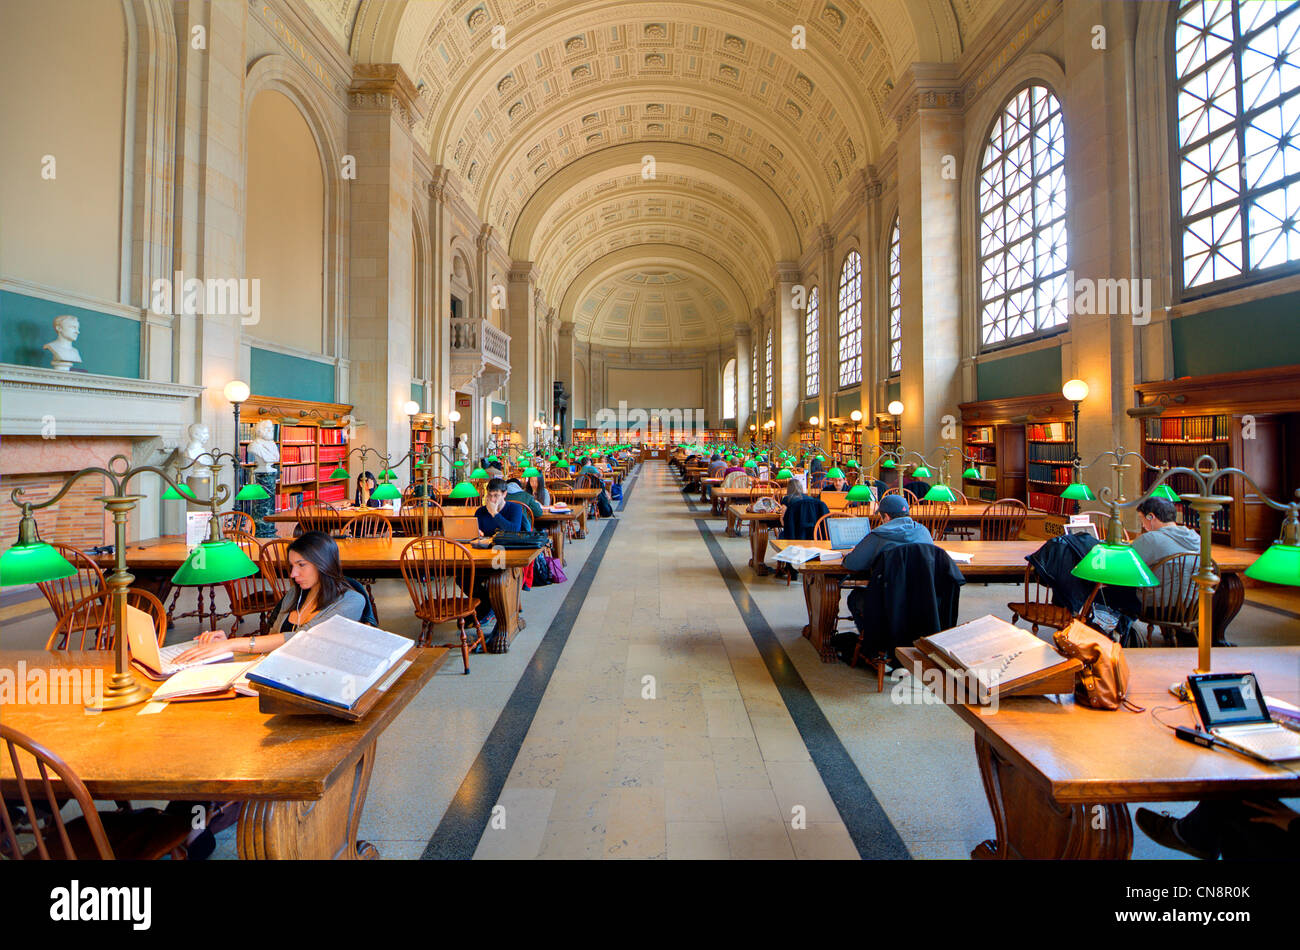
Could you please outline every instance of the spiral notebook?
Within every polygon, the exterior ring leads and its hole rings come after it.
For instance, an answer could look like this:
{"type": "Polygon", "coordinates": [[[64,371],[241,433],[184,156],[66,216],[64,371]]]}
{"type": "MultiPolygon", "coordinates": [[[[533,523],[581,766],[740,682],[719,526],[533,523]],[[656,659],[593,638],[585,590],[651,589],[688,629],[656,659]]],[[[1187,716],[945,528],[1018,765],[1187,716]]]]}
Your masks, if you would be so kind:
{"type": "Polygon", "coordinates": [[[1052,644],[993,615],[985,616],[917,641],[917,647],[933,659],[958,671],[971,671],[984,683],[1001,693],[1014,692],[1018,686],[1065,668],[1077,667],[1078,663],[1061,655],[1052,644]]]}

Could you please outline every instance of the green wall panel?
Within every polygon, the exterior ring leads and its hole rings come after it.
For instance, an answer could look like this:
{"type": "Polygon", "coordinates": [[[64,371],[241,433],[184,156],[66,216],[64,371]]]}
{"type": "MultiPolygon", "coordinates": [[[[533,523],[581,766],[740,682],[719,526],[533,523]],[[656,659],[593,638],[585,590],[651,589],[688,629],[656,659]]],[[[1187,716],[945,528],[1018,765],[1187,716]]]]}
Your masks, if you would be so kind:
{"type": "Polygon", "coordinates": [[[1293,293],[1174,319],[1171,323],[1174,377],[1191,376],[1300,364],[1300,293],[1293,293]]]}
{"type": "Polygon", "coordinates": [[[578,429],[579,428],[585,428],[587,427],[585,419],[579,419],[575,418],[572,424],[572,428],[578,429]]]}
{"type": "Polygon", "coordinates": [[[1060,392],[1062,384],[1060,347],[1054,346],[977,364],[977,399],[983,400],[1060,392]]]}
{"type": "Polygon", "coordinates": [[[848,417],[853,410],[857,410],[861,408],[861,394],[859,389],[851,392],[837,394],[835,398],[835,406],[836,404],[835,416],[841,418],[848,417]]]}
{"type": "Polygon", "coordinates": [[[332,403],[336,401],[334,367],[330,364],[257,348],[251,348],[250,369],[250,388],[257,395],[332,403]]]}
{"type": "Polygon", "coordinates": [[[805,400],[802,404],[802,420],[806,421],[818,413],[818,399],[813,399],[805,400]]]}
{"type": "Polygon", "coordinates": [[[424,388],[423,384],[416,383],[412,383],[410,399],[414,401],[423,409],[424,405],[424,388]]]}
{"type": "Polygon", "coordinates": [[[488,419],[498,416],[505,420],[507,419],[507,407],[505,403],[493,401],[490,403],[491,407],[491,414],[488,419]]]}
{"type": "Polygon", "coordinates": [[[79,318],[80,332],[76,345],[83,361],[75,367],[88,373],[134,378],[140,377],[140,323],[131,319],[3,290],[0,294],[0,362],[43,367],[50,367],[51,356],[42,346],[54,339],[53,320],[57,315],[70,314],[79,318]]]}
{"type": "Polygon", "coordinates": [[[886,406],[891,401],[901,400],[901,380],[895,380],[887,383],[886,390],[886,406]]]}

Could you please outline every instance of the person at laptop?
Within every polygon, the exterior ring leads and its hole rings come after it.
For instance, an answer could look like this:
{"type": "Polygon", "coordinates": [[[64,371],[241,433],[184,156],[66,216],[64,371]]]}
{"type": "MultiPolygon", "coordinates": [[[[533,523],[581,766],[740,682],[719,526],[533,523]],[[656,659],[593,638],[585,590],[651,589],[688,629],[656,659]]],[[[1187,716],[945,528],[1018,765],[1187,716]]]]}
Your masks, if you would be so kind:
{"type": "Polygon", "coordinates": [[[1135,816],[1137,825],[1147,836],[1160,845],[1203,859],[1247,860],[1300,859],[1300,814],[1276,799],[1245,799],[1241,800],[1211,800],[1199,802],[1188,814],[1179,819],[1145,808],[1137,808],[1135,816]]]}
{"type": "Polygon", "coordinates": [[[844,568],[854,574],[866,573],[882,548],[890,543],[916,543],[933,544],[933,538],[926,527],[912,520],[909,515],[909,506],[902,494],[885,495],[877,505],[883,522],[863,538],[843,560],[844,568]]]}
{"type": "Polygon", "coordinates": [[[498,531],[519,531],[523,529],[523,513],[519,508],[506,505],[506,482],[500,478],[492,478],[487,483],[484,504],[478,507],[475,514],[481,536],[490,537],[498,531]]]}
{"type": "MultiPolygon", "coordinates": [[[[1166,557],[1186,553],[1200,553],[1200,536],[1196,531],[1176,523],[1176,510],[1172,502],[1162,498],[1148,498],[1140,503],[1137,508],[1143,532],[1132,541],[1132,547],[1147,564],[1151,565],[1166,557]]],[[[1184,568],[1188,584],[1199,565],[1190,562],[1184,568]]]]}
{"type": "Polygon", "coordinates": [[[268,634],[230,639],[222,630],[207,631],[196,638],[198,645],[176,657],[175,663],[186,663],[227,652],[251,654],[272,652],[295,634],[334,616],[360,622],[367,608],[366,597],[352,588],[342,571],[337,543],[329,535],[319,531],[308,531],[295,539],[288,548],[291,584],[271,618],[268,634]]]}

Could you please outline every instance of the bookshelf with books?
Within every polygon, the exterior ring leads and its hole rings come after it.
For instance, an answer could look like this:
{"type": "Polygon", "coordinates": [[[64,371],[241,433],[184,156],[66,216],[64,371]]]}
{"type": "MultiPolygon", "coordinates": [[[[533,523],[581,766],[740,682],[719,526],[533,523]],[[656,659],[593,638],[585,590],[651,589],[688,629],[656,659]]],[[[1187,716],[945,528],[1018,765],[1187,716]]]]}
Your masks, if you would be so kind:
{"type": "Polygon", "coordinates": [[[706,428],[704,434],[704,441],[710,445],[723,444],[729,445],[736,443],[736,428],[706,428]]]}
{"type": "Polygon", "coordinates": [[[572,431],[572,444],[576,446],[589,446],[597,444],[597,429],[593,427],[575,428],[572,431]]]}
{"type": "Polygon", "coordinates": [[[830,427],[830,434],[831,452],[833,464],[841,466],[851,460],[860,462],[862,455],[862,424],[846,420],[831,420],[830,427]]]}
{"type": "Polygon", "coordinates": [[[963,477],[963,492],[970,501],[994,501],[999,497],[997,485],[997,428],[991,425],[964,425],[963,430],[963,451],[967,460],[961,465],[964,472],[968,466],[975,468],[981,475],[977,478],[963,477]]]}
{"type": "MultiPolygon", "coordinates": [[[[1237,467],[1249,474],[1264,494],[1276,501],[1291,501],[1300,482],[1300,365],[1138,384],[1135,388],[1137,406],[1164,405],[1163,414],[1140,419],[1143,458],[1154,466],[1193,467],[1200,456],[1210,455],[1217,467],[1237,467]]],[[[1236,547],[1260,549],[1278,539],[1281,515],[1260,501],[1253,488],[1237,475],[1218,481],[1213,489],[1234,499],[1217,513],[1213,522],[1212,541],[1236,547]]],[[[1188,503],[1177,503],[1180,522],[1195,529],[1199,521],[1188,503]]],[[[1176,492],[1192,492],[1195,486],[1190,476],[1175,476],[1169,482],[1176,492]]],[[[1143,472],[1144,492],[1158,478],[1158,472],[1143,472]]]]}
{"type": "MultiPolygon", "coordinates": [[[[432,416],[423,418],[416,416],[411,419],[409,451],[413,460],[421,458],[423,453],[430,451],[427,447],[433,445],[433,432],[432,416]]],[[[412,463],[412,471],[414,474],[414,463],[412,463]]]]}
{"type": "Polygon", "coordinates": [[[1060,494],[1072,480],[1075,445],[1072,421],[1036,421],[1025,424],[1027,504],[1031,509],[1066,515],[1076,513],[1079,503],[1060,498],[1060,494]]]}
{"type": "Polygon", "coordinates": [[[893,416],[881,413],[877,418],[878,441],[882,452],[896,452],[900,444],[899,429],[893,416]]]}
{"type": "Polygon", "coordinates": [[[963,426],[962,449],[980,474],[978,478],[963,478],[963,491],[971,502],[988,502],[1003,498],[1012,498],[1025,502],[1031,508],[1055,514],[1073,513],[1077,504],[1058,497],[1069,477],[1059,481],[1063,468],[1068,469],[1074,450],[1070,425],[1071,406],[1057,393],[988,400],[960,404],[963,426]]]}
{"type": "Polygon", "coordinates": [[[262,397],[253,395],[243,404],[238,437],[238,454],[243,471],[242,484],[250,479],[253,463],[248,462],[248,444],[255,436],[257,426],[264,420],[272,420],[274,438],[279,449],[278,480],[273,494],[275,512],[293,510],[305,502],[318,501],[338,505],[346,500],[349,485],[347,479],[330,479],[330,474],[342,463],[348,448],[348,431],[342,420],[352,409],[347,405],[262,397]]]}

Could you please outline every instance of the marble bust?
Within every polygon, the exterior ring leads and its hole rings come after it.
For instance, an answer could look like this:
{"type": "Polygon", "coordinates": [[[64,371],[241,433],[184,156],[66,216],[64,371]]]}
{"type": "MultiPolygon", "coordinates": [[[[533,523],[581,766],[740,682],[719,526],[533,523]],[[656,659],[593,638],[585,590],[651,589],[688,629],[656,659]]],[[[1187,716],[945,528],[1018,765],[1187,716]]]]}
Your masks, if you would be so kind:
{"type": "Polygon", "coordinates": [[[74,344],[79,335],[79,320],[76,316],[65,314],[54,317],[54,329],[57,335],[56,339],[44,345],[43,349],[48,350],[52,357],[52,368],[58,371],[69,372],[73,364],[82,362],[79,352],[74,344]]]}
{"type": "Polygon", "coordinates": [[[256,461],[254,472],[259,473],[274,472],[276,463],[280,461],[280,454],[278,446],[274,439],[274,424],[270,419],[260,421],[255,428],[255,437],[248,444],[248,461],[256,461]]]}
{"type": "Polygon", "coordinates": [[[201,423],[194,423],[187,428],[187,443],[183,453],[188,463],[192,462],[196,464],[188,470],[188,477],[206,478],[211,475],[210,467],[214,461],[207,449],[207,444],[210,434],[209,427],[201,423]]]}
{"type": "Polygon", "coordinates": [[[462,433],[458,438],[456,452],[458,457],[462,459],[468,459],[469,455],[469,451],[466,434],[462,433]]]}

